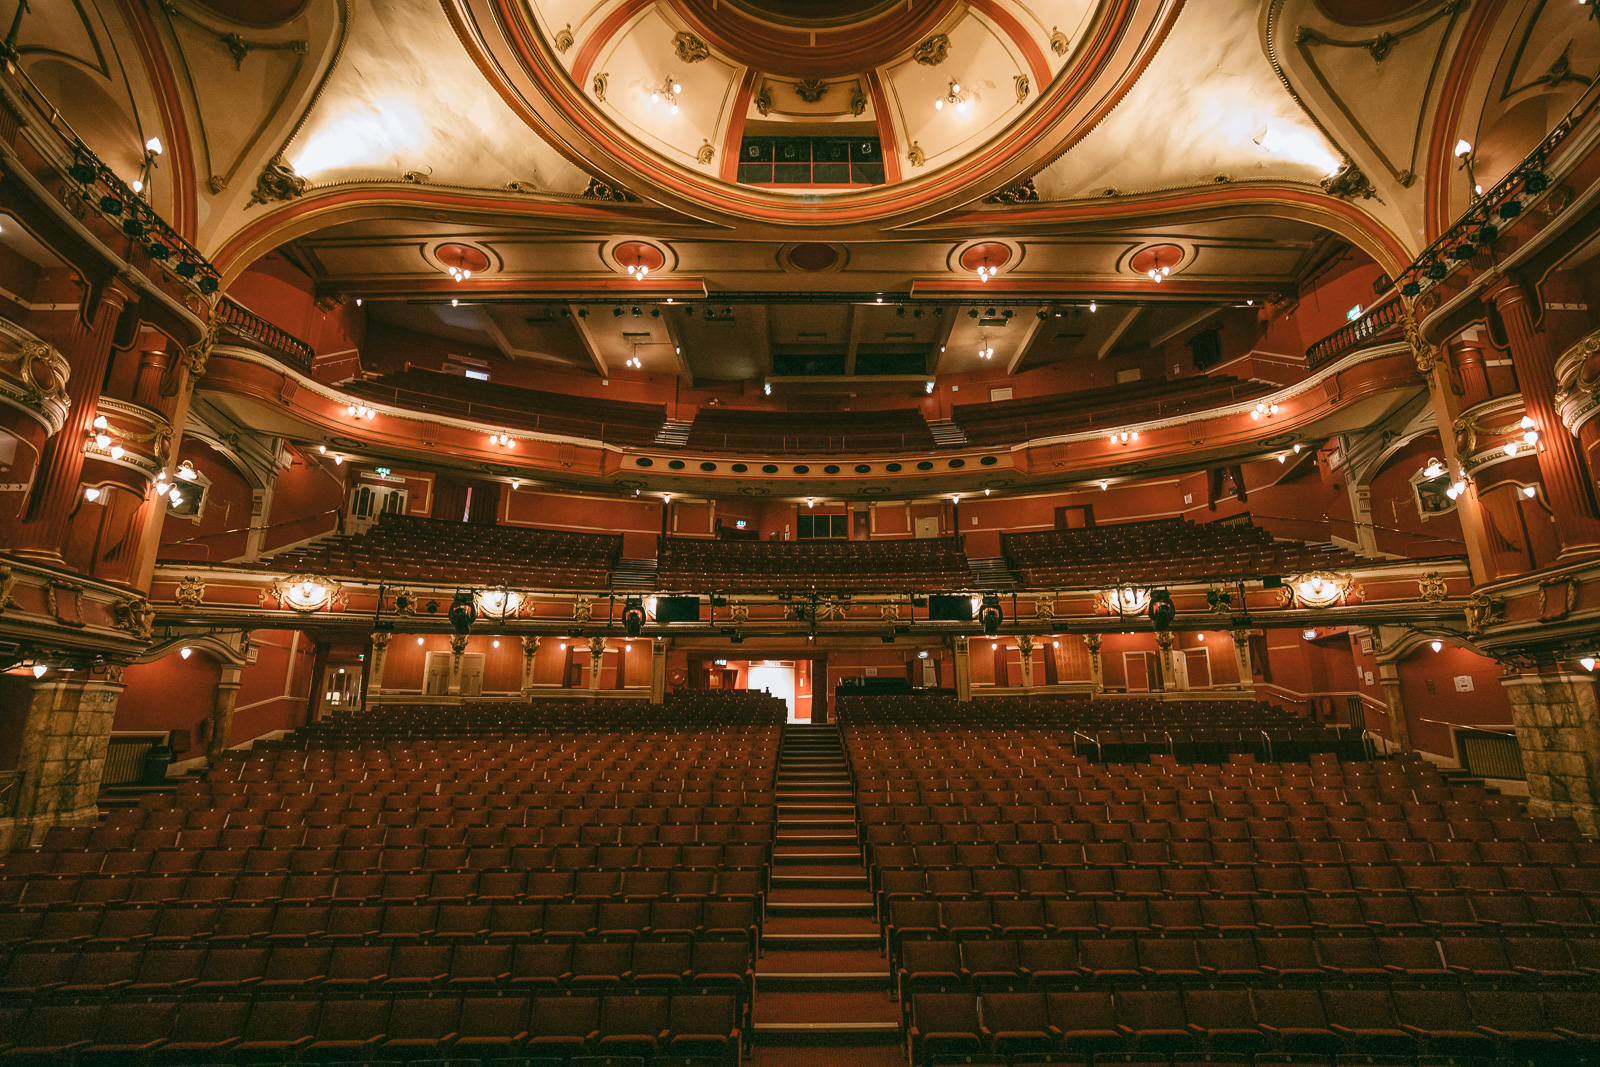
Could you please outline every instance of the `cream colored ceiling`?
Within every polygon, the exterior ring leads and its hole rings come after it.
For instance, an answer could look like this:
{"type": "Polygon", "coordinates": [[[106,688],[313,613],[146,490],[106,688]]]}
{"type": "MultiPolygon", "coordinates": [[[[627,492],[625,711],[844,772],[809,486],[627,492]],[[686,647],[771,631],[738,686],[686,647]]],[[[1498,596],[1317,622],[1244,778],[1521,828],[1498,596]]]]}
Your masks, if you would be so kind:
{"type": "Polygon", "coordinates": [[[1315,127],[1278,80],[1262,50],[1256,18],[1261,5],[1255,0],[1208,0],[1186,3],[1167,42],[1136,85],[1109,117],[1066,155],[1034,179],[1040,195],[1048,199],[1103,195],[1108,189],[1131,193],[1213,183],[1221,176],[1233,181],[1279,179],[1315,185],[1341,165],[1340,152],[1315,127]]]}

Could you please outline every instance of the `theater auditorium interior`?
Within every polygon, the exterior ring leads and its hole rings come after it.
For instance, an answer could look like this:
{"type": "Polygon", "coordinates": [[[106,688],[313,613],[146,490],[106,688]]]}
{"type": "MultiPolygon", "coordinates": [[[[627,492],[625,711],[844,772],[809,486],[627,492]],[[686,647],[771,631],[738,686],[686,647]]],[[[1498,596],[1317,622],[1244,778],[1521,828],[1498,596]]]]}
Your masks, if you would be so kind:
{"type": "Polygon", "coordinates": [[[1600,3],[1589,0],[0,0],[0,1064],[99,1067],[326,1064],[455,1067],[1600,1066],[1600,3]]]}

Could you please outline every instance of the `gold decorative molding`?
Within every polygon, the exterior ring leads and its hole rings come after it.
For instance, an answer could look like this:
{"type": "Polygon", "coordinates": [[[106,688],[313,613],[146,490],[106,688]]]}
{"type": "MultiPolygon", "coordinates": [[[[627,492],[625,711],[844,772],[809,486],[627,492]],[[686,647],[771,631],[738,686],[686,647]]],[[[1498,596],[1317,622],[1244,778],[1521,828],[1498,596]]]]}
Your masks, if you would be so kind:
{"type": "Polygon", "coordinates": [[[673,39],[674,50],[678,59],[688,65],[708,59],[711,54],[709,49],[705,42],[692,33],[684,32],[678,32],[673,39]]]}
{"type": "Polygon", "coordinates": [[[950,43],[948,36],[942,33],[933,36],[919,44],[913,53],[912,57],[917,63],[927,66],[939,66],[948,58],[950,43]]]}
{"type": "Polygon", "coordinates": [[[173,599],[180,607],[190,609],[199,607],[202,603],[206,588],[206,584],[200,577],[191,575],[182,578],[174,592],[173,599]]]}
{"type": "Polygon", "coordinates": [[[564,54],[571,48],[575,41],[570,21],[565,27],[554,34],[553,43],[558,53],[564,54]]]}
{"type": "Polygon", "coordinates": [[[304,195],[307,185],[307,180],[296,173],[280,154],[270,161],[260,174],[247,207],[272,202],[290,201],[304,195]]]}
{"type": "Polygon", "coordinates": [[[1418,577],[1419,598],[1426,602],[1437,603],[1444,601],[1448,595],[1447,584],[1438,572],[1428,572],[1418,577]]]}
{"type": "Polygon", "coordinates": [[[1067,34],[1063,33],[1058,26],[1052,26],[1050,45],[1052,52],[1058,56],[1065,56],[1070,48],[1070,40],[1067,34]]]}
{"type": "Polygon", "coordinates": [[[793,85],[796,95],[803,101],[809,103],[818,103],[827,94],[829,87],[827,83],[816,77],[802,78],[793,85]]]}

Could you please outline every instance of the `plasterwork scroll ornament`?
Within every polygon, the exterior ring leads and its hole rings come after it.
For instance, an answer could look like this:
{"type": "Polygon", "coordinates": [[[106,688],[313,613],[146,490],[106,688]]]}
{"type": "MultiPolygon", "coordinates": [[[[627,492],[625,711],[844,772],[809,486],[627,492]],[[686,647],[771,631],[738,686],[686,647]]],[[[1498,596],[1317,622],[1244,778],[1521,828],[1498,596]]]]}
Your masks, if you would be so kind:
{"type": "Polygon", "coordinates": [[[124,600],[115,601],[112,607],[114,625],[140,639],[149,640],[152,635],[155,610],[146,598],[141,595],[124,600]]]}
{"type": "Polygon", "coordinates": [[[292,167],[280,155],[273,158],[262,171],[247,206],[293,200],[304,195],[307,185],[306,179],[296,174],[292,167]]]}
{"type": "Polygon", "coordinates": [[[617,203],[638,203],[638,198],[621,186],[606,182],[598,178],[591,178],[589,183],[583,195],[584,199],[598,200],[617,203]]]}
{"type": "Polygon", "coordinates": [[[736,603],[730,606],[730,612],[732,620],[735,624],[743,625],[749,623],[750,611],[750,606],[746,603],[736,603]]]}
{"type": "Polygon", "coordinates": [[[591,84],[591,89],[598,102],[605,102],[609,77],[607,72],[599,72],[594,75],[591,84]]]}
{"type": "Polygon", "coordinates": [[[1571,574],[1541,581],[1539,587],[1541,607],[1540,620],[1545,622],[1556,621],[1566,618],[1575,609],[1578,597],[1579,583],[1571,574]]]}
{"type": "Polygon", "coordinates": [[[1439,603],[1446,599],[1448,594],[1446,582],[1438,572],[1429,572],[1420,576],[1418,580],[1420,599],[1430,603],[1439,603]]]}
{"type": "Polygon", "coordinates": [[[591,621],[593,614],[593,598],[584,596],[576,599],[573,610],[574,621],[580,624],[586,624],[591,621]]]}
{"type": "Polygon", "coordinates": [[[715,156],[715,149],[708,141],[704,141],[696,153],[697,162],[703,165],[709,165],[713,160],[715,156]]]}
{"type": "Polygon", "coordinates": [[[22,399],[25,404],[47,415],[55,414],[52,422],[58,425],[64,422],[70,402],[66,386],[70,373],[70,364],[51,346],[38,340],[23,340],[13,352],[0,353],[0,364],[16,363],[18,378],[22,386],[22,399]]]}
{"type": "Polygon", "coordinates": [[[189,369],[188,386],[191,390],[205,375],[211,353],[219,339],[222,327],[222,305],[220,300],[212,309],[205,332],[200,339],[185,350],[189,369]]]}
{"type": "Polygon", "coordinates": [[[1065,56],[1070,46],[1070,41],[1067,35],[1059,30],[1059,27],[1053,26],[1050,39],[1050,45],[1052,52],[1059,56],[1065,56]]]}
{"type": "Polygon", "coordinates": [[[1014,77],[1014,85],[1016,93],[1016,99],[1019,104],[1025,102],[1031,90],[1031,84],[1028,75],[1024,74],[1019,74],[1014,77]]]}
{"type": "Polygon", "coordinates": [[[984,198],[984,203],[1000,205],[1037,202],[1041,199],[1031,177],[1021,182],[984,198]]]}
{"type": "Polygon", "coordinates": [[[1322,188],[1330,195],[1348,200],[1359,198],[1370,199],[1376,197],[1376,191],[1369,178],[1357,167],[1352,163],[1347,162],[1341,169],[1321,182],[1322,188]]]}
{"type": "Polygon", "coordinates": [[[1101,651],[1102,645],[1102,635],[1098,633],[1091,633],[1086,636],[1086,644],[1089,652],[1097,654],[1101,651]]]}
{"type": "Polygon", "coordinates": [[[563,54],[570,49],[575,40],[570,22],[562,29],[557,31],[554,37],[554,45],[558,52],[563,54]]]}
{"type": "Polygon", "coordinates": [[[829,86],[819,78],[809,77],[800,80],[794,84],[794,91],[801,100],[810,103],[818,103],[827,94],[829,86]]]}
{"type": "Polygon", "coordinates": [[[863,114],[866,108],[868,102],[866,96],[861,90],[858,83],[851,100],[850,107],[852,116],[859,116],[863,114]]]}
{"type": "Polygon", "coordinates": [[[1435,349],[1424,340],[1415,316],[1410,306],[1402,306],[1401,321],[1403,336],[1412,353],[1418,372],[1425,376],[1431,374],[1435,363],[1435,349]]]}
{"type": "Polygon", "coordinates": [[[919,167],[925,165],[926,160],[925,153],[918,142],[913,141],[907,153],[907,158],[912,166],[919,167]]]}
{"type": "Polygon", "coordinates": [[[880,621],[887,622],[896,622],[900,621],[900,607],[898,603],[894,602],[880,604],[880,621]]]}
{"type": "Polygon", "coordinates": [[[1465,611],[1467,630],[1470,635],[1480,634],[1492,626],[1502,621],[1505,603],[1503,598],[1491,596],[1483,593],[1472,593],[1465,611]]]}
{"type": "Polygon", "coordinates": [[[1046,597],[1035,601],[1035,614],[1038,619],[1045,621],[1053,621],[1056,616],[1056,605],[1053,597],[1046,597]]]}
{"type": "Polygon", "coordinates": [[[174,601],[182,608],[195,608],[201,605],[206,588],[206,583],[197,576],[185,576],[180,581],[174,593],[174,601]]]}
{"type": "Polygon", "coordinates": [[[766,116],[770,113],[772,106],[772,100],[770,87],[764,83],[755,96],[753,102],[760,116],[766,116]]]}
{"type": "Polygon", "coordinates": [[[947,34],[937,34],[922,42],[913,53],[913,59],[919,64],[936,67],[942,64],[948,56],[950,44],[947,34]]]}
{"type": "Polygon", "coordinates": [[[673,42],[675,53],[680,61],[691,64],[705,60],[710,57],[710,51],[706,43],[693,34],[686,32],[680,32],[675,35],[673,42]]]}
{"type": "Polygon", "coordinates": [[[19,581],[8,564],[0,564],[0,611],[19,606],[13,598],[12,595],[19,581]]]}

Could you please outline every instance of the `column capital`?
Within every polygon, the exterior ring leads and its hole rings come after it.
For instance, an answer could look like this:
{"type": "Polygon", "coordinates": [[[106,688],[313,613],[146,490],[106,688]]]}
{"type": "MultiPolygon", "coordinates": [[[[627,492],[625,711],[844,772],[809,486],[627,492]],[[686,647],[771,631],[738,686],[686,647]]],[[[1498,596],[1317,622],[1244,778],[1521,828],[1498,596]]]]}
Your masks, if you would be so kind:
{"type": "Polygon", "coordinates": [[[375,649],[386,649],[394,635],[392,631],[380,630],[372,632],[371,637],[371,641],[375,649]]]}

